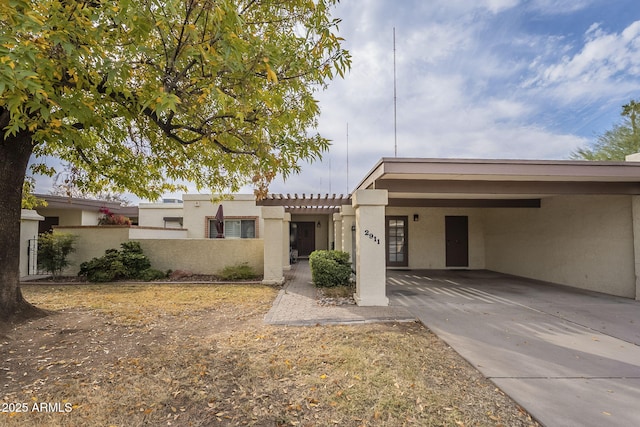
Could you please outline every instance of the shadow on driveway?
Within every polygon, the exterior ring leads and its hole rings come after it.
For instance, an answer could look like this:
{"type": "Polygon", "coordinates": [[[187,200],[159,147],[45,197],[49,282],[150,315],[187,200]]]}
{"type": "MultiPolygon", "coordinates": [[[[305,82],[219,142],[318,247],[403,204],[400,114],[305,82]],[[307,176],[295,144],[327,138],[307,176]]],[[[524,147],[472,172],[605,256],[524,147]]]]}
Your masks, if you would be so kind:
{"type": "Polygon", "coordinates": [[[405,307],[460,354],[546,426],[621,426],[640,425],[640,302],[632,300],[486,271],[387,271],[387,292],[393,306],[405,307]]]}

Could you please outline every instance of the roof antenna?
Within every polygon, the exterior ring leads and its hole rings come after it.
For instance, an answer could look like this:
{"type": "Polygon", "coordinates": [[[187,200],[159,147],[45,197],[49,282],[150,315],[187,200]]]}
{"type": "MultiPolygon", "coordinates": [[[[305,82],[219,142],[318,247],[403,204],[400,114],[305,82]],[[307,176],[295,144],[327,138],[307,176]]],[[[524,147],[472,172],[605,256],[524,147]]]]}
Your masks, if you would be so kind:
{"type": "Polygon", "coordinates": [[[329,190],[329,194],[331,194],[332,186],[332,166],[331,157],[331,153],[329,153],[329,190]]]}
{"type": "Polygon", "coordinates": [[[397,157],[397,101],[396,78],[396,44],[395,31],[395,27],[393,27],[393,82],[394,96],[393,101],[394,99],[394,157],[397,157]]]}
{"type": "Polygon", "coordinates": [[[349,193],[349,132],[348,123],[347,121],[346,128],[346,141],[347,155],[346,178],[347,189],[346,192],[347,196],[349,193]]]}

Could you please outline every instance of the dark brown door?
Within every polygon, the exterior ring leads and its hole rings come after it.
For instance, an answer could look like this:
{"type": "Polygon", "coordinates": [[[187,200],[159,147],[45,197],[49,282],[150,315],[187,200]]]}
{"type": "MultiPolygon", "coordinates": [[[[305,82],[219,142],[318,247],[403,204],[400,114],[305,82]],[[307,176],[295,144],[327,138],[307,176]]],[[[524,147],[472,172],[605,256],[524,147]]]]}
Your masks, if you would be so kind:
{"type": "Polygon", "coordinates": [[[297,222],[296,233],[296,245],[298,252],[298,257],[306,257],[310,255],[315,249],[315,230],[316,226],[315,222],[297,222]]]}
{"type": "Polygon", "coordinates": [[[386,239],[387,251],[386,261],[388,267],[404,267],[408,266],[408,217],[404,216],[388,216],[386,219],[386,239]]]}
{"type": "Polygon", "coordinates": [[[446,255],[446,267],[468,267],[468,216],[445,216],[445,223],[446,255]]]}

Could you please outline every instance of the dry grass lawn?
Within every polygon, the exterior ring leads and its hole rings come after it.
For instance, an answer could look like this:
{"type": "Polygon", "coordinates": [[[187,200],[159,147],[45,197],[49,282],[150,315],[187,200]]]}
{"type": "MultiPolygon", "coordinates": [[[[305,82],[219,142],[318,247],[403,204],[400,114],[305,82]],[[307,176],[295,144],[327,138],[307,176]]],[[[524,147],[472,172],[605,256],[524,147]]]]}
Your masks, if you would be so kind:
{"type": "Polygon", "coordinates": [[[51,285],[23,286],[26,298],[40,307],[55,311],[53,315],[12,327],[0,341],[0,425],[7,426],[252,426],[524,426],[537,425],[530,416],[419,323],[345,326],[281,327],[264,325],[262,321],[278,290],[259,285],[82,284],[65,286],[51,285]],[[18,404],[28,412],[8,412],[18,404]]]}

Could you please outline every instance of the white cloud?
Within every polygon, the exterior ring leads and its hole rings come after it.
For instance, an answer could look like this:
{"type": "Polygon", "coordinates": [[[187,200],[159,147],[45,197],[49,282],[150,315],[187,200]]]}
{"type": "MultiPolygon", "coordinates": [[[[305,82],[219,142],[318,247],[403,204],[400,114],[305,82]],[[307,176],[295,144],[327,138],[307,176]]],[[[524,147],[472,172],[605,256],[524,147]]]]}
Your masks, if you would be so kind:
{"type": "Polygon", "coordinates": [[[530,3],[529,8],[538,12],[549,15],[564,14],[570,14],[584,9],[595,2],[592,0],[535,0],[530,3]]]}
{"type": "Polygon", "coordinates": [[[640,76],[640,21],[636,21],[619,33],[609,33],[603,30],[601,26],[597,24],[592,25],[585,34],[585,42],[581,50],[573,55],[564,56],[559,62],[538,66],[538,74],[527,84],[542,88],[554,88],[557,98],[562,99],[566,102],[573,102],[581,98],[595,98],[615,95],[621,93],[626,93],[632,85],[637,87],[640,76]]]}

